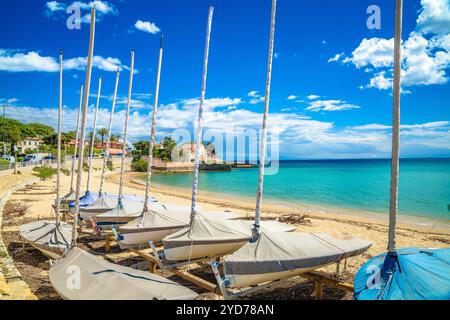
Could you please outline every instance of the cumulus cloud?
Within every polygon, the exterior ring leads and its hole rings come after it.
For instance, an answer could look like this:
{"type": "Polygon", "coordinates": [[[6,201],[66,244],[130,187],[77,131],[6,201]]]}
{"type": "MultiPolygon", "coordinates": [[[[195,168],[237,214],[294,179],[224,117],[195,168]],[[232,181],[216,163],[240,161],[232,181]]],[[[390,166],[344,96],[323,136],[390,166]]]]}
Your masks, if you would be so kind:
{"type": "Polygon", "coordinates": [[[297,99],[297,96],[295,95],[291,95],[287,97],[287,100],[293,100],[297,99]]]}
{"type": "Polygon", "coordinates": [[[161,31],[160,29],[155,23],[146,21],[139,20],[135,23],[134,27],[138,30],[152,34],[156,34],[160,32],[161,31]]]}
{"type": "Polygon", "coordinates": [[[307,96],[307,99],[310,100],[314,100],[320,98],[320,96],[312,94],[312,95],[307,96]]]}
{"type": "Polygon", "coordinates": [[[310,102],[309,106],[305,109],[312,112],[327,111],[341,111],[353,109],[360,109],[360,106],[354,105],[355,104],[350,104],[345,101],[341,100],[315,100],[311,102],[310,102]]]}
{"type": "Polygon", "coordinates": [[[72,3],[68,4],[56,1],[50,1],[45,4],[46,9],[44,12],[47,17],[57,19],[64,18],[63,12],[64,14],[69,6],[74,6],[79,7],[81,11],[87,12],[81,18],[81,23],[90,23],[90,10],[94,5],[96,9],[96,21],[101,22],[106,15],[118,15],[119,13],[116,7],[112,4],[106,1],[95,0],[95,1],[86,2],[78,1],[73,1],[72,3]]]}
{"type": "MultiPolygon", "coordinates": [[[[401,74],[403,87],[438,85],[448,83],[448,76],[446,72],[450,66],[450,35],[448,26],[450,25],[450,0],[421,0],[422,7],[417,22],[416,30],[410,33],[402,45],[402,70],[401,74]]],[[[368,84],[359,87],[364,88],[376,88],[382,90],[391,89],[393,80],[393,61],[394,39],[375,38],[363,39],[355,50],[348,57],[343,53],[337,54],[327,62],[340,62],[344,64],[352,64],[357,68],[373,74],[368,84]]],[[[402,93],[408,93],[405,89],[402,93]]]]}
{"type": "MultiPolygon", "coordinates": [[[[0,71],[13,72],[59,72],[59,63],[56,58],[49,56],[41,56],[40,53],[33,51],[27,52],[23,52],[19,50],[0,49],[0,71]]],[[[117,68],[130,70],[127,66],[123,65],[119,59],[110,57],[106,58],[99,56],[94,56],[93,61],[93,67],[97,68],[104,71],[116,71],[117,68]]],[[[63,63],[64,70],[84,70],[87,64],[87,58],[83,57],[77,57],[64,60],[63,63]]]]}
{"type": "Polygon", "coordinates": [[[448,34],[449,30],[450,14],[450,0],[421,0],[422,10],[421,8],[420,14],[417,20],[417,29],[425,33],[444,34],[448,34]]]}
{"type": "MultiPolygon", "coordinates": [[[[280,150],[282,154],[296,157],[308,158],[329,157],[334,158],[357,157],[388,157],[390,153],[390,126],[382,124],[369,124],[356,127],[339,127],[332,122],[318,121],[287,110],[283,112],[274,112],[269,115],[269,129],[277,129],[279,136],[280,150]]],[[[253,129],[257,131],[261,128],[262,113],[235,107],[243,103],[240,98],[210,98],[205,101],[204,126],[209,133],[218,134],[228,133],[238,136],[244,135],[246,131],[253,129]]],[[[419,150],[425,154],[438,154],[450,152],[450,121],[438,121],[428,123],[406,124],[402,125],[402,154],[420,155],[419,150]]],[[[160,106],[157,121],[157,131],[158,139],[171,134],[177,129],[185,129],[191,132],[192,137],[198,114],[198,98],[191,98],[160,106]]],[[[56,107],[50,108],[39,108],[27,106],[17,106],[8,111],[8,116],[24,121],[42,122],[56,127],[57,111],[56,107]]],[[[130,113],[129,128],[130,141],[149,138],[149,116],[148,111],[136,110],[130,113]]],[[[65,106],[63,112],[63,130],[74,130],[77,108],[65,106]]],[[[114,115],[113,130],[114,134],[123,134],[125,110],[120,108],[114,115]]],[[[101,106],[98,118],[98,127],[106,127],[109,119],[109,101],[101,100],[101,106]]],[[[89,107],[87,122],[87,132],[92,125],[94,113],[94,105],[89,107]]]]}

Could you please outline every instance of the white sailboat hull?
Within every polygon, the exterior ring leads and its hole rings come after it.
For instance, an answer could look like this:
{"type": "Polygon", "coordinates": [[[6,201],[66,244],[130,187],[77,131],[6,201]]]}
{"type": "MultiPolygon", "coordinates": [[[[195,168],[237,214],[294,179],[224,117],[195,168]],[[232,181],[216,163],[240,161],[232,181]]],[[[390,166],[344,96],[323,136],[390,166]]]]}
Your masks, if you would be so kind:
{"type": "Polygon", "coordinates": [[[52,250],[48,249],[43,246],[37,245],[34,243],[26,241],[29,244],[34,248],[41,252],[43,254],[51,259],[56,260],[60,258],[63,254],[63,252],[58,250],[52,250]]]}
{"type": "Polygon", "coordinates": [[[164,250],[165,259],[169,261],[184,261],[207,258],[210,257],[222,256],[233,252],[237,250],[247,243],[248,240],[241,240],[234,242],[212,242],[205,244],[195,243],[195,245],[189,245],[176,247],[164,250]]]}
{"type": "Polygon", "coordinates": [[[119,240],[119,244],[122,249],[129,248],[134,248],[139,247],[148,246],[148,242],[151,241],[156,243],[161,242],[163,238],[178,231],[184,227],[177,227],[177,228],[161,230],[154,230],[142,232],[129,233],[121,234],[121,239],[119,240]]]}
{"type": "Polygon", "coordinates": [[[308,268],[302,268],[281,272],[276,272],[260,274],[248,275],[235,275],[231,274],[227,276],[230,282],[229,288],[239,289],[259,285],[278,280],[286,279],[295,277],[300,275],[329,265],[329,264],[325,265],[319,265],[314,267],[308,268]]]}

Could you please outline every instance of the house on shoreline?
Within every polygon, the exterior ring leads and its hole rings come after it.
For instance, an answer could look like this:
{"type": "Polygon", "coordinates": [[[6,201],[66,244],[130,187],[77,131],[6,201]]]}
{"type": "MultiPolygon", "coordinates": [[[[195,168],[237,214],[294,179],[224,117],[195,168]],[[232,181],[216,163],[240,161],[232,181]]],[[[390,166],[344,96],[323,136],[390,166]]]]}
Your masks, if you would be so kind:
{"type": "MultiPolygon", "coordinates": [[[[180,147],[173,148],[172,159],[169,163],[158,158],[153,158],[153,169],[157,171],[176,173],[185,172],[190,172],[194,171],[195,151],[196,146],[194,142],[183,143],[180,147]]],[[[200,164],[199,169],[206,171],[231,171],[232,169],[230,164],[226,164],[220,159],[216,157],[214,145],[210,144],[209,145],[201,144],[200,157],[200,164]]],[[[148,156],[143,156],[142,159],[148,160],[148,156]]]]}
{"type": "Polygon", "coordinates": [[[38,138],[28,137],[24,139],[20,141],[19,141],[15,147],[15,151],[19,153],[20,154],[24,154],[27,150],[30,151],[34,152],[39,149],[40,144],[41,145],[43,141],[38,138]]]}

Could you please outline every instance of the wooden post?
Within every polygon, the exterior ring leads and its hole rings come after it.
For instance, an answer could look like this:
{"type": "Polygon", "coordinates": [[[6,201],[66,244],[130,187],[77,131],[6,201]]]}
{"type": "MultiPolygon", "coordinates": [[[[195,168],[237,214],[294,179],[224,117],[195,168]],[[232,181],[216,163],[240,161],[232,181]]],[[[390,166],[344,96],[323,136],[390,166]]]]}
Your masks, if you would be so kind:
{"type": "Polygon", "coordinates": [[[152,274],[156,273],[157,265],[156,263],[150,261],[150,273],[154,273],[152,274]]]}
{"type": "Polygon", "coordinates": [[[315,281],[315,299],[318,300],[323,300],[323,284],[319,281],[315,281]]]}

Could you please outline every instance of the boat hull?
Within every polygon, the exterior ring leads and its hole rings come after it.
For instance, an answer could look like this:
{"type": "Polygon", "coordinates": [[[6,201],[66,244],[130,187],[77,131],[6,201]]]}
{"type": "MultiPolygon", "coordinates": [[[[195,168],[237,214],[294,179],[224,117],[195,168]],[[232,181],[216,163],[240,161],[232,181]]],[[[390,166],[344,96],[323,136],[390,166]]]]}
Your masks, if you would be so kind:
{"type": "Polygon", "coordinates": [[[120,234],[121,238],[119,241],[119,244],[122,249],[135,248],[141,248],[147,246],[149,241],[156,242],[154,243],[160,242],[167,236],[172,234],[184,228],[184,226],[172,228],[163,229],[159,229],[144,231],[129,232],[120,234]]]}
{"type": "Polygon", "coordinates": [[[28,241],[25,239],[22,240],[42,253],[43,254],[51,259],[56,260],[60,258],[64,253],[63,251],[56,248],[52,248],[37,244],[30,241],[28,241]]]}
{"type": "Polygon", "coordinates": [[[239,275],[227,274],[227,278],[228,278],[230,282],[229,287],[235,289],[240,289],[257,285],[263,284],[274,281],[279,280],[291,278],[320,268],[325,267],[331,264],[326,264],[308,268],[300,268],[292,270],[280,272],[276,272],[260,274],[253,274],[239,275]]]}
{"type": "Polygon", "coordinates": [[[248,239],[235,241],[225,242],[216,241],[218,242],[210,241],[207,243],[198,243],[194,241],[190,244],[170,248],[164,250],[165,259],[168,261],[178,262],[176,261],[184,261],[200,259],[205,259],[224,255],[229,254],[239,249],[248,242],[248,239]]]}

